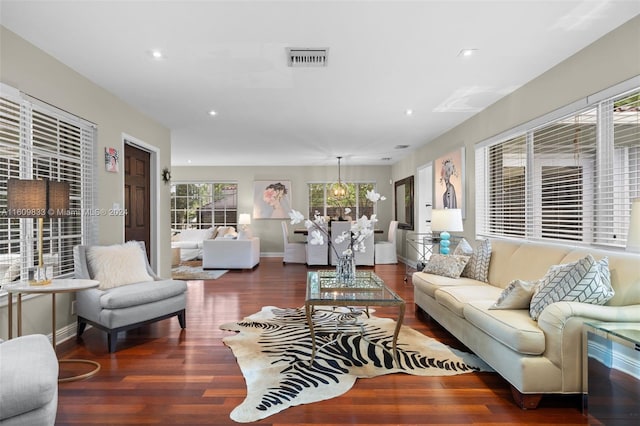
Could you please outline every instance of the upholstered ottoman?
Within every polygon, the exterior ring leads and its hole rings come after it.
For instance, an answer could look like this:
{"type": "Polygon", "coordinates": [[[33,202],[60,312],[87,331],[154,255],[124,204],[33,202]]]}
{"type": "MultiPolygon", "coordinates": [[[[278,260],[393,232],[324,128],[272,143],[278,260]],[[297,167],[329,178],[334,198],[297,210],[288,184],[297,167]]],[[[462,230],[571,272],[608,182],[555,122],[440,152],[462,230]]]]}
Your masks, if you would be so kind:
{"type": "Polygon", "coordinates": [[[59,367],[57,358],[51,344],[46,336],[39,334],[20,337],[0,343],[0,422],[2,426],[24,425],[35,426],[54,425],[56,417],[58,400],[58,377],[59,367]]]}

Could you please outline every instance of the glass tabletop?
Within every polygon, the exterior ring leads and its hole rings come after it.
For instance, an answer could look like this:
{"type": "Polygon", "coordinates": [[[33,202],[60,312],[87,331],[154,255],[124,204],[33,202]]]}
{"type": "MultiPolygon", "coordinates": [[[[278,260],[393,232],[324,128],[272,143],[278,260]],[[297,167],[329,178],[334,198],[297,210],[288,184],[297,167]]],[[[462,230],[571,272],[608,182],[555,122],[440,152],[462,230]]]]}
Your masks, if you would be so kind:
{"type": "Polygon", "coordinates": [[[589,322],[587,324],[595,329],[600,330],[628,341],[634,344],[640,344],[640,323],[636,322],[589,322]]]}
{"type": "Polygon", "coordinates": [[[341,302],[350,303],[359,302],[364,303],[391,304],[404,303],[404,301],[394,292],[385,285],[383,280],[374,273],[369,271],[357,271],[355,281],[347,284],[336,279],[335,270],[320,270],[308,272],[307,281],[307,286],[306,301],[316,303],[336,303],[341,302]]]}

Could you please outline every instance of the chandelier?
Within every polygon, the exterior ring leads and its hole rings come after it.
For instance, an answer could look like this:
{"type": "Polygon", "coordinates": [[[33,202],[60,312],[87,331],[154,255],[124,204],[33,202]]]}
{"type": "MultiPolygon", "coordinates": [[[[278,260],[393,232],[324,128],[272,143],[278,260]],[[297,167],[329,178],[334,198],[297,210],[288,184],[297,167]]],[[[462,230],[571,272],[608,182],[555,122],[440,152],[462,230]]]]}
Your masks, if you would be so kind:
{"type": "Polygon", "coordinates": [[[340,199],[346,197],[348,193],[348,188],[346,184],[341,181],[341,172],[340,168],[341,156],[338,156],[338,181],[330,186],[330,191],[331,195],[335,198],[340,199]]]}

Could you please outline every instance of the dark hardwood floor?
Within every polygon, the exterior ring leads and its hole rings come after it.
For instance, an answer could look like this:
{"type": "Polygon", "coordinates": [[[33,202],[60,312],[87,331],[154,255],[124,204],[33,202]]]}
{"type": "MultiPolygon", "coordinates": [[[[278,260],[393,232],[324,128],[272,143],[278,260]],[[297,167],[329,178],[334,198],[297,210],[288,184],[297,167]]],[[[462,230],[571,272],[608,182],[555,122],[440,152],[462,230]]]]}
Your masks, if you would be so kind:
{"type": "MultiPolygon", "coordinates": [[[[57,352],[60,358],[84,358],[98,361],[103,367],[98,374],[86,380],[60,384],[57,425],[178,425],[224,425],[235,424],[229,417],[229,412],[245,398],[245,382],[232,352],[222,342],[223,337],[231,333],[219,330],[219,324],[240,319],[258,311],[262,306],[297,307],[304,305],[307,266],[301,265],[282,265],[281,258],[262,258],[259,266],[253,271],[231,271],[216,281],[188,281],[187,329],[181,330],[175,317],[120,335],[116,353],[108,354],[105,334],[95,329],[86,330],[80,342],[71,340],[58,345],[57,352]]],[[[513,403],[508,384],[495,373],[473,373],[450,377],[424,377],[396,374],[361,380],[346,395],[326,401],[293,407],[254,424],[265,425],[424,425],[428,424],[465,425],[471,424],[568,425],[601,424],[581,414],[579,396],[545,397],[537,410],[523,411],[513,403]]],[[[408,303],[404,324],[454,347],[465,349],[434,321],[415,316],[411,281],[404,283],[405,265],[377,265],[374,270],[408,303]]],[[[377,308],[376,316],[395,315],[395,312],[377,308]]],[[[69,370],[71,364],[64,364],[62,375],[79,372],[69,370]]]]}

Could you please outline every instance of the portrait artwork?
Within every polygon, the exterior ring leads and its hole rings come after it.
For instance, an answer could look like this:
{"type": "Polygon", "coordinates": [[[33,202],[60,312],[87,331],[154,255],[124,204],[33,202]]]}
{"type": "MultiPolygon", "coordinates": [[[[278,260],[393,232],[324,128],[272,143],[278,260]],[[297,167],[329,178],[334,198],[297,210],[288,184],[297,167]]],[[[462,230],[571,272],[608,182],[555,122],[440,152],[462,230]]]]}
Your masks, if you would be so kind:
{"type": "Polygon", "coordinates": [[[435,186],[434,197],[434,208],[439,209],[449,208],[462,210],[462,216],[465,217],[464,200],[464,148],[460,148],[459,150],[453,151],[437,159],[434,164],[434,182],[435,186]]]}
{"type": "Polygon", "coordinates": [[[277,180],[275,181],[254,181],[254,188],[253,217],[256,219],[285,219],[289,218],[289,213],[291,209],[291,185],[290,181],[277,180]]]}

